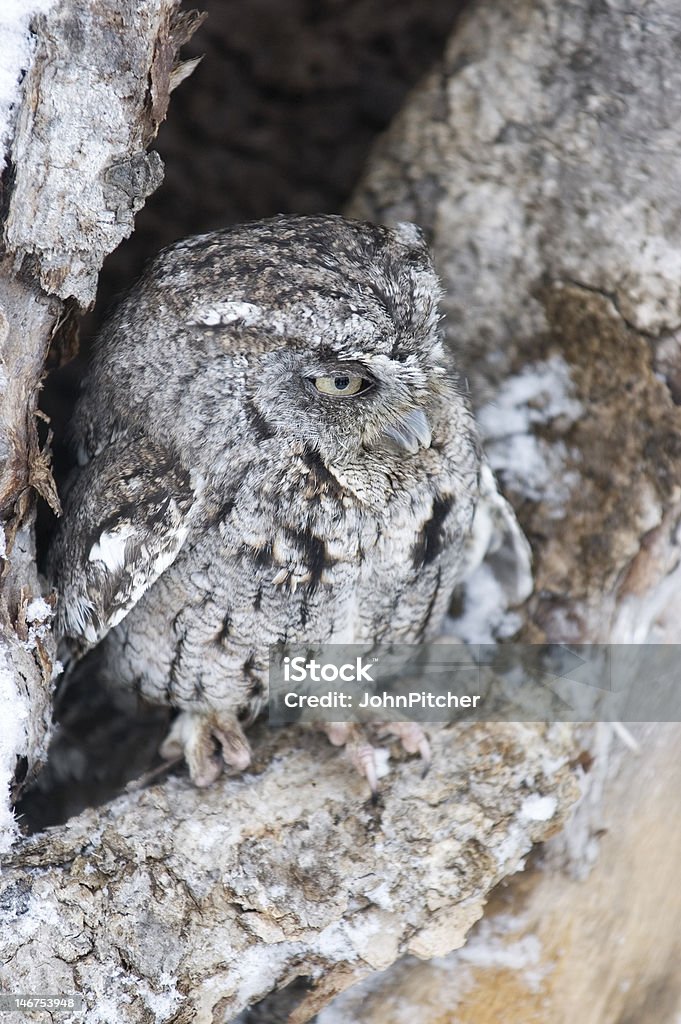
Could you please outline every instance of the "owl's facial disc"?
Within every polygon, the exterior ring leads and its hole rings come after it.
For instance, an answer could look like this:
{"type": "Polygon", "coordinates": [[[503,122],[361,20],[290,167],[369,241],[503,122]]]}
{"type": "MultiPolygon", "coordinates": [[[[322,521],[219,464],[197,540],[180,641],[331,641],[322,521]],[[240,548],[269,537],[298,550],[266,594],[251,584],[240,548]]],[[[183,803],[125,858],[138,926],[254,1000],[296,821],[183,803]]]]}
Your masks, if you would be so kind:
{"type": "Polygon", "coordinates": [[[323,351],[311,356],[306,352],[280,348],[263,354],[252,375],[252,402],[260,418],[283,440],[312,445],[331,463],[344,464],[348,459],[354,461],[373,451],[385,458],[413,457],[431,444],[430,418],[441,399],[445,383],[442,370],[432,360],[414,355],[404,359],[395,359],[386,353],[358,351],[346,354],[323,351]]]}

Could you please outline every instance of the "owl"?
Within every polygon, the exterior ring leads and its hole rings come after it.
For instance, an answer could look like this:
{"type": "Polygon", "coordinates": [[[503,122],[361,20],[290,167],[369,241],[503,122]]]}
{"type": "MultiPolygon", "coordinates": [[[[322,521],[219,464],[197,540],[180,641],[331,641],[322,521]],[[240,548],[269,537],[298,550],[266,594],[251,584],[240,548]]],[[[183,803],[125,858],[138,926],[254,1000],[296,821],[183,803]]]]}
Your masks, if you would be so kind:
{"type": "MultiPolygon", "coordinates": [[[[419,643],[436,635],[460,572],[479,491],[480,454],[471,410],[441,336],[437,279],[421,232],[406,222],[392,229],[333,216],[280,217],[185,239],[159,254],[102,328],[71,428],[78,464],[64,497],[64,519],[50,551],[49,566],[58,595],[57,628],[61,641],[79,656],[97,645],[97,665],[106,682],[131,689],[149,702],[169,705],[178,712],[161,752],[168,757],[184,754],[194,784],[209,785],[226,765],[243,771],[252,757],[245,731],[268,695],[268,645],[280,643],[419,643]]],[[[426,748],[420,729],[393,725],[408,751],[426,748]]],[[[338,724],[327,728],[332,742],[345,743],[352,728],[338,724]]]]}

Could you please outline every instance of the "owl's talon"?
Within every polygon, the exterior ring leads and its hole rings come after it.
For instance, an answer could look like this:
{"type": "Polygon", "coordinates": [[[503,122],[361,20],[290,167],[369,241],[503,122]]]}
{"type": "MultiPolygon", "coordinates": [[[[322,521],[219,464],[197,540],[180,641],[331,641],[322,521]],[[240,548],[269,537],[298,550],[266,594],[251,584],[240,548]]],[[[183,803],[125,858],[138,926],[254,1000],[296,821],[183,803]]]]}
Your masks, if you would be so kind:
{"type": "Polygon", "coordinates": [[[423,778],[427,775],[431,765],[432,757],[430,745],[427,737],[421,726],[415,722],[393,722],[380,725],[381,734],[385,736],[392,736],[398,739],[407,754],[419,754],[423,763],[423,778]]]}
{"type": "MultiPolygon", "coordinates": [[[[372,799],[375,803],[379,792],[376,758],[376,750],[364,737],[361,727],[354,723],[344,722],[324,722],[318,724],[333,746],[345,746],[350,760],[354,766],[368,781],[372,794],[372,799]]],[[[419,754],[423,764],[422,778],[426,777],[430,769],[432,760],[431,749],[427,736],[419,724],[414,722],[390,722],[377,725],[378,734],[383,737],[392,736],[399,740],[407,754],[419,754]]]]}
{"type": "Polygon", "coordinates": [[[251,749],[236,718],[182,712],[176,719],[160,749],[161,756],[169,760],[183,753],[193,783],[200,788],[208,787],[219,778],[225,764],[243,772],[251,762],[251,749]],[[220,749],[216,752],[216,742],[220,749]]]}
{"type": "Polygon", "coordinates": [[[361,730],[356,724],[347,722],[322,722],[318,725],[326,735],[332,745],[337,747],[344,746],[351,762],[357,771],[369,782],[373,800],[378,794],[378,777],[374,747],[365,740],[361,730]]]}
{"type": "Polygon", "coordinates": [[[199,788],[207,788],[218,779],[222,771],[222,766],[214,753],[208,754],[201,749],[195,754],[186,749],[185,754],[191,780],[199,788]]]}
{"type": "Polygon", "coordinates": [[[373,800],[378,795],[378,779],[375,755],[375,750],[370,744],[353,742],[349,744],[348,751],[351,761],[358,771],[366,778],[371,790],[373,800]]]}

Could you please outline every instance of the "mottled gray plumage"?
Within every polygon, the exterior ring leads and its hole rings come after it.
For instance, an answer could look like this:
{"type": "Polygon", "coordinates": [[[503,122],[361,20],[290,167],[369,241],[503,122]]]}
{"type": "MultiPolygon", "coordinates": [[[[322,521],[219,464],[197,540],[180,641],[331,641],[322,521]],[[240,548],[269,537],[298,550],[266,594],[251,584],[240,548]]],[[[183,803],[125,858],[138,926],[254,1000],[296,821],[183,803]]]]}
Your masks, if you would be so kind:
{"type": "Polygon", "coordinates": [[[60,632],[84,648],[98,643],[107,674],[155,701],[183,710],[164,752],[184,750],[195,782],[207,784],[219,770],[212,755],[215,738],[227,762],[243,768],[251,755],[238,723],[253,716],[267,692],[267,645],[280,641],[370,642],[427,640],[437,633],[459,571],[478,489],[479,455],[471,414],[441,340],[438,307],[439,287],[420,231],[407,223],[393,230],[334,217],[282,217],[184,240],[158,255],[103,328],[72,428],[81,467],[66,497],[64,522],[51,554],[60,632]]]}

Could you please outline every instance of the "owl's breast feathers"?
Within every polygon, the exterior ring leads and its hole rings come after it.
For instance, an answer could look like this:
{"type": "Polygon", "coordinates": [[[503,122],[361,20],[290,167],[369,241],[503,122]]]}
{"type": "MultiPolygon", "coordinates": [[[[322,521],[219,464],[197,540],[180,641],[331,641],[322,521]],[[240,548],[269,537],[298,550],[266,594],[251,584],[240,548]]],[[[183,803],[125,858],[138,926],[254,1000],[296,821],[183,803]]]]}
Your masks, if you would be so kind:
{"type": "Polygon", "coordinates": [[[280,464],[270,476],[256,465],[244,476],[220,528],[226,551],[246,557],[249,575],[292,595],[301,588],[309,598],[325,585],[338,596],[341,588],[353,587],[362,579],[389,588],[394,584],[400,586],[441,565],[443,551],[446,555],[446,584],[461,553],[461,541],[469,529],[473,516],[477,486],[478,452],[473,438],[463,459],[460,445],[457,449],[457,473],[452,473],[447,443],[414,456],[400,456],[394,465],[377,459],[370,465],[335,466],[327,463],[316,449],[308,445],[280,464]]]}
{"type": "MultiPolygon", "coordinates": [[[[301,622],[316,607],[364,582],[400,589],[440,564],[443,551],[450,551],[445,560],[454,567],[473,514],[477,456],[474,445],[469,448],[467,472],[462,475],[461,452],[457,451],[459,474],[451,474],[446,451],[435,448],[401,460],[403,476],[378,465],[353,473],[327,464],[314,446],[304,445],[294,457],[272,464],[265,452],[240,467],[235,456],[234,477],[216,489],[209,476],[203,493],[197,495],[191,474],[175,453],[140,434],[116,436],[82,468],[67,498],[65,524],[51,551],[52,574],[59,592],[58,627],[61,635],[75,638],[85,649],[99,642],[109,630],[121,622],[155,582],[171,567],[184,547],[188,558],[194,545],[215,530],[220,540],[208,545],[225,567],[242,563],[255,588],[253,611],[259,611],[264,595],[279,593],[283,613],[288,599],[293,618],[301,601],[301,622]]],[[[225,595],[228,604],[239,601],[238,595],[225,595]]]]}

